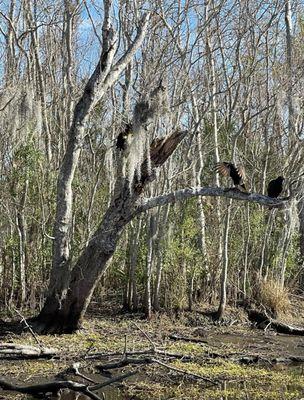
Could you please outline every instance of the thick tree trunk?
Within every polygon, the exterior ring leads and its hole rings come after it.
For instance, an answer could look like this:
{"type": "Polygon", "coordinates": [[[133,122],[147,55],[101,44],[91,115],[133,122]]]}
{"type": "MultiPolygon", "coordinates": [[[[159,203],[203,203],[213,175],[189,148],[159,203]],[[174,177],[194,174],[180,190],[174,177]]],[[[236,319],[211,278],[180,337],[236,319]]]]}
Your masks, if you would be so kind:
{"type": "Polygon", "coordinates": [[[143,162],[140,181],[135,181],[131,192],[128,180],[124,178],[117,180],[116,184],[115,195],[99,226],[71,272],[66,296],[59,301],[55,292],[50,293],[41,312],[33,321],[37,331],[45,333],[71,333],[79,328],[97,283],[105,271],[114,252],[123,229],[129,221],[137,215],[139,208],[138,200],[145,186],[156,178],[154,169],[162,165],[173,152],[187,132],[175,132],[166,139],[156,139],[152,144],[150,149],[151,165],[152,169],[149,168],[147,160],[143,162]]]}
{"type": "Polygon", "coordinates": [[[194,290],[194,286],[195,272],[193,271],[192,270],[190,278],[190,282],[188,294],[188,305],[189,311],[191,311],[193,310],[193,306],[194,290]]]}
{"type": "MultiPolygon", "coordinates": [[[[216,95],[217,91],[217,85],[216,78],[215,65],[212,33],[211,33],[207,24],[206,35],[206,51],[208,58],[208,64],[209,94],[211,106],[212,127],[213,131],[214,145],[214,160],[215,164],[220,163],[219,144],[218,119],[218,114],[217,112],[218,108],[216,95]]],[[[223,253],[223,237],[221,205],[221,200],[217,198],[217,208],[216,206],[218,232],[217,233],[218,237],[217,262],[217,270],[219,271],[223,269],[223,261],[222,257],[223,253]]],[[[210,5],[212,4],[209,0],[205,0],[205,19],[206,24],[210,16],[210,5]]],[[[220,188],[219,174],[215,174],[215,185],[220,188]]],[[[217,274],[215,270],[214,275],[214,279],[217,274]]]]}
{"type": "Polygon", "coordinates": [[[286,222],[284,231],[284,235],[282,243],[283,243],[282,249],[282,253],[279,266],[280,266],[280,274],[279,279],[281,287],[284,288],[287,259],[289,247],[293,235],[294,227],[294,223],[293,208],[289,208],[291,209],[286,210],[285,215],[286,222]]]}
{"type": "Polygon", "coordinates": [[[68,142],[67,147],[59,173],[57,183],[57,204],[53,235],[54,235],[52,268],[48,293],[48,299],[52,298],[56,300],[60,309],[61,302],[65,302],[65,299],[69,290],[69,284],[71,269],[70,251],[73,202],[73,196],[72,185],[77,167],[81,149],[85,133],[86,124],[90,114],[94,107],[103,97],[107,91],[117,80],[120,74],[126,67],[132,59],[135,53],[140,46],[144,38],[149,18],[147,14],[142,18],[142,23],[132,44],[122,57],[114,65],[113,62],[117,44],[116,37],[110,23],[110,8],[113,1],[105,0],[105,14],[103,26],[103,49],[98,63],[94,71],[85,86],[84,91],[74,110],[73,119],[71,126],[68,133],[68,142]]]}
{"type": "Polygon", "coordinates": [[[269,239],[270,239],[272,231],[275,218],[275,210],[273,210],[269,213],[266,225],[265,232],[264,236],[262,240],[261,255],[260,260],[259,275],[261,279],[264,275],[264,278],[267,279],[268,271],[267,252],[269,239]],[[265,272],[264,270],[264,266],[266,265],[265,272]]]}
{"type": "Polygon", "coordinates": [[[112,202],[99,227],[91,239],[88,245],[72,270],[68,289],[66,297],[59,303],[55,295],[48,296],[45,304],[38,318],[44,331],[49,332],[72,332],[80,327],[81,320],[87,308],[96,285],[102,275],[105,271],[108,262],[111,258],[115,250],[119,238],[123,228],[131,219],[133,215],[134,205],[132,205],[136,200],[136,194],[130,195],[128,182],[125,182],[123,190],[112,202]]]}

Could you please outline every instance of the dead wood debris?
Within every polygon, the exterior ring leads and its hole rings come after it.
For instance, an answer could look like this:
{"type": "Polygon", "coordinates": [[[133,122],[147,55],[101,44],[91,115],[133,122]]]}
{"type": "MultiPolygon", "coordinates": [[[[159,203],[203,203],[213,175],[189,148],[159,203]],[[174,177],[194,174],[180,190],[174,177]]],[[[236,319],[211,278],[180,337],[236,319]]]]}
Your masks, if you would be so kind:
{"type": "Polygon", "coordinates": [[[28,345],[24,345],[11,343],[0,343],[0,359],[13,359],[36,358],[50,358],[56,355],[57,350],[53,348],[46,348],[36,347],[28,345]]]}
{"type": "Polygon", "coordinates": [[[9,383],[2,379],[0,379],[0,387],[4,390],[15,391],[21,393],[33,395],[45,395],[48,393],[55,395],[57,395],[59,391],[63,389],[67,389],[84,394],[90,398],[96,400],[101,400],[101,398],[90,391],[90,389],[87,385],[72,381],[57,381],[51,382],[44,384],[31,385],[25,386],[21,386],[9,383]]]}
{"type": "Polygon", "coordinates": [[[28,323],[26,318],[16,309],[15,310],[15,311],[21,319],[20,323],[21,325],[24,324],[26,329],[29,330],[29,331],[33,337],[39,347],[39,348],[43,350],[43,346],[37,335],[35,333],[32,328],[28,323]]]}
{"type": "MultiPolygon", "coordinates": [[[[92,392],[99,390],[104,387],[121,381],[135,374],[137,371],[132,371],[122,375],[109,379],[105,382],[89,385],[69,380],[55,381],[49,382],[44,384],[40,384],[23,386],[13,384],[6,381],[0,378],[0,387],[4,390],[14,391],[27,394],[34,395],[45,395],[49,393],[54,395],[58,394],[60,390],[64,389],[68,389],[85,395],[94,400],[101,400],[102,398],[92,392]]],[[[89,378],[84,377],[85,379],[89,378]]]]}
{"type": "Polygon", "coordinates": [[[126,351],[125,353],[121,352],[99,352],[88,354],[84,356],[84,359],[99,359],[104,357],[108,357],[121,356],[124,354],[127,356],[146,355],[158,355],[163,356],[169,358],[173,358],[187,360],[192,360],[194,356],[180,353],[174,353],[164,350],[147,348],[149,349],[134,351],[126,351]]]}
{"type": "MultiPolygon", "coordinates": [[[[220,381],[211,379],[207,377],[203,376],[178,368],[167,363],[162,360],[163,359],[155,358],[161,356],[171,360],[174,359],[179,359],[188,360],[194,357],[184,355],[167,352],[163,350],[158,349],[156,345],[148,334],[141,329],[136,323],[133,323],[138,330],[142,333],[149,342],[151,346],[149,349],[139,351],[127,352],[126,340],[125,343],[124,352],[116,355],[120,355],[120,358],[105,364],[101,364],[96,366],[97,369],[101,371],[106,371],[112,369],[121,368],[130,365],[136,365],[157,364],[168,369],[192,378],[197,380],[201,380],[207,383],[213,385],[211,386],[220,384],[220,381]],[[136,355],[137,357],[133,357],[136,355]]],[[[96,357],[96,353],[94,356],[96,357]]]]}
{"type": "Polygon", "coordinates": [[[178,341],[183,341],[195,343],[199,343],[208,344],[208,341],[206,340],[190,337],[187,337],[176,334],[173,334],[169,335],[169,337],[171,340],[178,341]]]}
{"type": "Polygon", "coordinates": [[[295,335],[304,336],[304,328],[295,326],[281,322],[275,319],[268,315],[267,311],[260,311],[253,309],[246,310],[250,321],[256,323],[258,328],[266,330],[271,328],[278,332],[278,333],[282,333],[291,335],[295,335]]]}

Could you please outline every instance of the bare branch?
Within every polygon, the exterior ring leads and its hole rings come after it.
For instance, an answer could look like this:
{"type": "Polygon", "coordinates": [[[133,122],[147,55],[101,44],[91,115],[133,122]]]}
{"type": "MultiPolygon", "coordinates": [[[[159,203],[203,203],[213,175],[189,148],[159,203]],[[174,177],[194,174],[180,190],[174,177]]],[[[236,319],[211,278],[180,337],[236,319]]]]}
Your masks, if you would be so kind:
{"type": "Polygon", "coordinates": [[[0,379],[0,387],[4,390],[16,391],[22,393],[28,394],[37,395],[45,394],[50,392],[55,394],[61,389],[68,389],[85,394],[85,395],[94,400],[100,400],[100,397],[95,394],[91,392],[90,388],[87,387],[87,385],[72,381],[55,381],[47,383],[34,385],[23,386],[15,385],[0,379]]]}
{"type": "Polygon", "coordinates": [[[98,390],[104,387],[114,383],[119,382],[127,378],[136,374],[138,372],[136,371],[130,371],[120,376],[111,378],[105,382],[94,385],[89,387],[89,390],[98,390]]]}
{"type": "Polygon", "coordinates": [[[120,74],[130,62],[134,56],[136,52],[141,45],[145,36],[148,25],[150,14],[145,14],[142,19],[135,39],[126,52],[117,62],[114,66],[112,70],[107,77],[105,81],[106,86],[111,86],[112,84],[117,78],[120,74]]]}
{"type": "Polygon", "coordinates": [[[229,189],[225,189],[218,187],[199,187],[195,188],[189,188],[183,189],[167,194],[162,195],[152,198],[148,198],[142,199],[137,209],[137,214],[148,210],[155,207],[186,200],[186,199],[199,196],[206,197],[206,196],[213,197],[220,197],[260,204],[260,205],[273,208],[283,208],[288,207],[291,197],[280,198],[276,199],[260,194],[254,193],[245,193],[233,188],[229,189]]]}

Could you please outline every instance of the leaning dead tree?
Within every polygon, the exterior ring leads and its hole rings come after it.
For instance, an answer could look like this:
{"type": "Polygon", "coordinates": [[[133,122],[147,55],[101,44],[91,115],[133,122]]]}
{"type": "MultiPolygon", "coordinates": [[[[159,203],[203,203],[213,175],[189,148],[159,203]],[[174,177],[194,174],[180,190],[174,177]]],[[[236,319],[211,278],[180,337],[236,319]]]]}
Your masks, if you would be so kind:
{"type": "MultiPolygon", "coordinates": [[[[118,168],[118,175],[115,186],[113,199],[99,226],[70,273],[68,265],[61,265],[60,271],[61,281],[58,285],[58,277],[54,277],[55,270],[53,270],[50,285],[55,290],[50,290],[43,308],[39,315],[35,320],[36,329],[41,332],[71,332],[78,328],[89,303],[95,287],[106,268],[116,248],[122,229],[138,214],[138,201],[146,186],[156,178],[156,169],[163,165],[186,135],[186,131],[175,131],[165,139],[154,139],[149,147],[148,157],[145,157],[132,180],[123,174],[123,168],[118,168]]],[[[138,131],[144,132],[149,124],[158,113],[158,109],[153,100],[156,94],[154,90],[151,97],[152,101],[140,102],[135,106],[133,120],[138,131]]],[[[156,90],[161,92],[164,88],[160,85],[156,90]]]]}
{"type": "Polygon", "coordinates": [[[122,71],[127,67],[143,40],[147,29],[149,18],[148,14],[144,15],[141,21],[136,37],[127,50],[119,60],[115,62],[114,57],[118,47],[118,39],[116,33],[111,25],[110,12],[112,0],[104,0],[104,19],[102,31],[103,45],[99,61],[94,71],[88,81],[84,89],[83,93],[75,107],[71,126],[68,133],[68,141],[66,150],[59,173],[57,183],[57,192],[56,213],[53,236],[54,235],[52,268],[46,304],[41,314],[44,318],[47,315],[52,318],[53,314],[50,314],[50,303],[52,303],[52,309],[60,309],[62,303],[65,299],[69,288],[69,284],[71,268],[70,251],[71,229],[73,206],[73,196],[72,185],[79,160],[79,157],[85,134],[85,130],[86,124],[91,113],[94,108],[118,79],[122,71]]]}

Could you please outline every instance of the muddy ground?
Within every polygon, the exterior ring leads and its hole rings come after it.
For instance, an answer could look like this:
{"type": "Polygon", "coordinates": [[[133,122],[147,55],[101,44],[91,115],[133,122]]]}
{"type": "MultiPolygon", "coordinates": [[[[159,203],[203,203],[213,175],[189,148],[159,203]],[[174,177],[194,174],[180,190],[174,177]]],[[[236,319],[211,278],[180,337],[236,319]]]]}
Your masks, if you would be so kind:
{"type": "MultiPolygon", "coordinates": [[[[141,319],[141,315],[121,314],[109,306],[102,309],[95,307],[94,312],[86,318],[83,331],[71,335],[57,336],[40,336],[39,339],[44,346],[57,348],[57,355],[51,359],[37,360],[0,360],[0,377],[11,382],[22,384],[39,383],[56,379],[70,379],[83,382],[81,378],[75,376],[67,370],[75,361],[79,362],[81,372],[97,382],[103,381],[129,371],[136,371],[136,374],[122,383],[106,389],[104,393],[107,400],[134,399],[251,399],[304,399],[304,336],[294,336],[278,334],[270,329],[260,331],[249,323],[242,309],[230,309],[224,324],[217,324],[204,314],[203,306],[196,312],[185,312],[174,318],[163,314],[156,315],[150,323],[141,319]],[[97,365],[105,365],[121,360],[121,356],[112,352],[123,353],[126,345],[127,353],[146,349],[151,351],[151,341],[162,354],[152,354],[160,363],[129,365],[107,371],[96,369],[97,365]],[[165,356],[164,352],[178,354],[177,358],[165,356]],[[96,353],[102,353],[97,358],[96,353]]],[[[29,333],[18,335],[12,333],[0,338],[0,342],[9,342],[36,345],[34,337],[29,333]]],[[[304,326],[303,303],[297,302],[289,316],[280,316],[286,322],[298,322],[304,326]]],[[[0,391],[0,399],[30,399],[31,397],[6,391],[0,391]]],[[[65,390],[60,396],[60,400],[87,399],[65,390]]],[[[149,352],[146,357],[152,357],[149,352]]]]}

